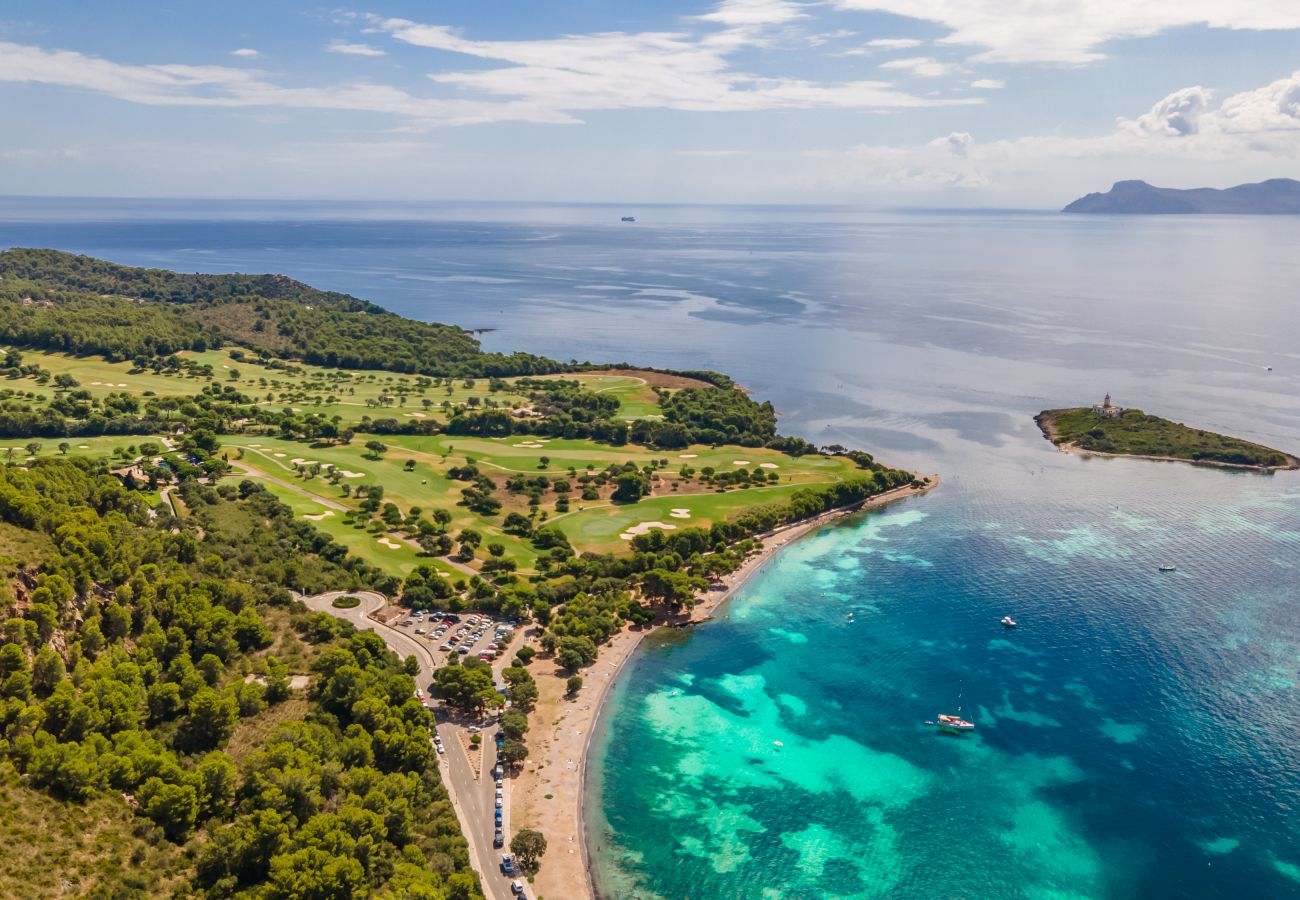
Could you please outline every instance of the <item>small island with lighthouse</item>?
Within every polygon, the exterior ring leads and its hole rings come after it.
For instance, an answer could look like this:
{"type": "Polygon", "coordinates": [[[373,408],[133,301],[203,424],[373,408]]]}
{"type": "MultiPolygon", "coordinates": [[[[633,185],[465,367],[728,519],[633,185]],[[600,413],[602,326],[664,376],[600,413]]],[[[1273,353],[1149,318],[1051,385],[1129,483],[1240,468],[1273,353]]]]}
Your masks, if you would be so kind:
{"type": "Polygon", "coordinates": [[[1091,406],[1045,410],[1034,418],[1045,436],[1064,452],[1188,462],[1210,465],[1261,470],[1300,469],[1300,459],[1288,453],[1240,439],[1192,427],[1146,413],[1139,409],[1121,407],[1113,403],[1109,393],[1102,402],[1091,406]]]}

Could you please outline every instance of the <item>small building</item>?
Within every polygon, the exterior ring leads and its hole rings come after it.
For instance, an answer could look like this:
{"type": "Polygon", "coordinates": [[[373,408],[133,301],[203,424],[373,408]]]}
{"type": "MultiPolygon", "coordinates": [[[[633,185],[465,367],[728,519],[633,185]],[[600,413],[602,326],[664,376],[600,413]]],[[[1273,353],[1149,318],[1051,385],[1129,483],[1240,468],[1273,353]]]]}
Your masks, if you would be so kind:
{"type": "Polygon", "coordinates": [[[1117,418],[1121,417],[1124,411],[1122,407],[1117,406],[1112,403],[1111,396],[1108,391],[1105,396],[1103,402],[1092,406],[1093,411],[1103,418],[1117,418]]]}

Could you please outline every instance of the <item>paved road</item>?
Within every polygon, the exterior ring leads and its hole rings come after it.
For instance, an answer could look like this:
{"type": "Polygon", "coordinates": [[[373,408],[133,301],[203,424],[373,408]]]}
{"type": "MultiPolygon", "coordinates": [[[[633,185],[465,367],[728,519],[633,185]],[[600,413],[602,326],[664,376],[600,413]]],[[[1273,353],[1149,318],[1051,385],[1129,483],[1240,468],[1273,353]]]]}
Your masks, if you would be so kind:
{"type": "MultiPolygon", "coordinates": [[[[495,728],[489,727],[484,730],[484,776],[482,780],[475,778],[459,734],[460,726],[443,721],[437,728],[447,753],[439,756],[444,780],[468,843],[472,865],[480,876],[485,896],[491,900],[513,900],[509,880],[500,872],[500,851],[493,848],[495,793],[490,771],[496,762],[495,743],[492,738],[495,728]]],[[[301,598],[309,608],[331,614],[349,621],[360,630],[371,630],[379,634],[393,651],[403,657],[414,656],[420,664],[420,672],[416,679],[417,686],[427,694],[437,664],[435,654],[427,641],[372,619],[369,615],[387,605],[387,599],[379,593],[368,591],[336,591],[301,598]],[[353,609],[336,609],[331,604],[332,600],[345,595],[358,596],[363,602],[353,609]]],[[[508,803],[504,821],[509,835],[508,803]]],[[[498,678],[503,661],[495,668],[498,678]]]]}

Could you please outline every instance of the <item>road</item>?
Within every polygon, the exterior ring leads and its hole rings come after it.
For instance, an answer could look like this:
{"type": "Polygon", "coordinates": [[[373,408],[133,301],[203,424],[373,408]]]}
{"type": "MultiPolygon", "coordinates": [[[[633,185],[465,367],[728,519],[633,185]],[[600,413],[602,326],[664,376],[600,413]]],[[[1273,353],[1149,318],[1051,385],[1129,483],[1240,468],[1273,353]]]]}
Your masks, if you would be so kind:
{"type": "MultiPolygon", "coordinates": [[[[491,900],[515,900],[510,888],[510,879],[500,873],[500,854],[507,851],[493,848],[495,792],[491,771],[496,762],[494,728],[485,728],[483,735],[484,779],[475,777],[460,737],[461,726],[443,720],[437,727],[447,754],[439,756],[444,781],[468,842],[471,862],[480,877],[485,896],[491,900]]],[[[377,592],[365,591],[335,591],[301,598],[308,607],[347,620],[360,630],[376,631],[400,657],[414,656],[421,667],[415,684],[428,695],[437,662],[435,654],[427,641],[371,618],[372,614],[387,605],[387,598],[377,592]],[[344,595],[357,596],[362,602],[357,608],[339,609],[331,605],[333,600],[344,595]]],[[[509,835],[509,802],[503,815],[505,830],[509,835]]],[[[499,680],[502,663],[493,668],[499,680]]]]}

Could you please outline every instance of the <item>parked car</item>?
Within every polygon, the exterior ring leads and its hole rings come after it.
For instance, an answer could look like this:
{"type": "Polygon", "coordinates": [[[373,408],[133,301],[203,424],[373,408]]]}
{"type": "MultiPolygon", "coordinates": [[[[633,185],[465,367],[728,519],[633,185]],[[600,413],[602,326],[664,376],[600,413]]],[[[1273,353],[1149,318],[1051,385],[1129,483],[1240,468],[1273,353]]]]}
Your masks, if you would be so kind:
{"type": "Polygon", "coordinates": [[[450,652],[453,648],[450,643],[444,643],[439,649],[444,652],[450,652]]]}
{"type": "Polygon", "coordinates": [[[497,797],[495,800],[495,807],[498,809],[502,808],[503,804],[503,798],[497,797]]]}
{"type": "Polygon", "coordinates": [[[520,897],[524,896],[525,888],[522,882],[516,879],[511,882],[511,889],[513,894],[520,897]]]}
{"type": "Polygon", "coordinates": [[[503,767],[499,762],[494,768],[493,773],[495,778],[500,779],[503,777],[503,767]]]}
{"type": "Polygon", "coordinates": [[[507,854],[503,854],[501,860],[501,869],[503,873],[509,876],[515,874],[517,870],[515,863],[511,855],[507,854]]]}
{"type": "Polygon", "coordinates": [[[495,787],[499,790],[503,788],[503,779],[498,777],[495,782],[495,787]]]}
{"type": "Polygon", "coordinates": [[[481,727],[474,725],[472,725],[467,728],[467,732],[471,734],[475,734],[481,732],[481,727]]]}
{"type": "Polygon", "coordinates": [[[502,830],[498,828],[494,833],[493,846],[496,848],[500,848],[504,846],[504,834],[502,830]]]}

